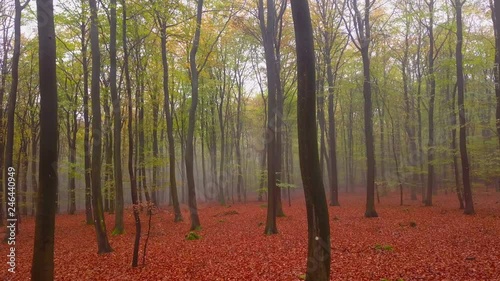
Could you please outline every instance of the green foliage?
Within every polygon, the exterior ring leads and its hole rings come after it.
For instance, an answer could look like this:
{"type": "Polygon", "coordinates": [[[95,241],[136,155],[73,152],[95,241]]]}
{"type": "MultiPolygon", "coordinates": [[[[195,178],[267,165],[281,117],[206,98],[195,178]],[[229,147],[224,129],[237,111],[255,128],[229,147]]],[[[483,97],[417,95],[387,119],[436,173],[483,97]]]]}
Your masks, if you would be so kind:
{"type": "Polygon", "coordinates": [[[375,250],[382,251],[387,251],[391,252],[395,249],[390,245],[388,245],[376,244],[374,247],[375,250]]]}
{"type": "Polygon", "coordinates": [[[195,231],[191,231],[185,236],[186,240],[190,240],[190,241],[194,240],[198,240],[201,239],[201,236],[197,233],[195,231]]]}

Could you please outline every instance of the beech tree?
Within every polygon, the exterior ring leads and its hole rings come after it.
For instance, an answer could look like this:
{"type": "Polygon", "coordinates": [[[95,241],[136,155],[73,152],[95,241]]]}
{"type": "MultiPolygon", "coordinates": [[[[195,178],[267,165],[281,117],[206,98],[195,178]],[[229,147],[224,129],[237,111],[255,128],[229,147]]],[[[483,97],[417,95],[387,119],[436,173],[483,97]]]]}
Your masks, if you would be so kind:
{"type": "Polygon", "coordinates": [[[99,40],[97,16],[97,5],[95,0],[89,0],[91,23],[90,34],[91,38],[92,60],[91,99],[92,97],[92,136],[93,140],[92,145],[92,167],[91,171],[92,203],[93,216],[98,245],[98,254],[111,252],[112,250],[107,237],[106,228],[104,217],[103,205],[101,191],[101,156],[102,136],[100,98],[100,70],[101,64],[100,59],[99,40]]]}
{"type": "Polygon", "coordinates": [[[315,66],[313,33],[308,3],[306,0],[292,0],[291,2],[296,42],[298,84],[297,118],[299,145],[299,158],[307,211],[308,231],[308,251],[306,280],[323,281],[330,280],[330,265],[331,261],[330,248],[330,231],[328,209],[322,178],[318,152],[316,117],[315,66]]]}
{"type": "Polygon", "coordinates": [[[37,281],[54,280],[54,243],[55,221],[58,181],[57,163],[58,159],[57,143],[58,137],[58,103],[56,69],[56,40],[54,24],[53,0],[37,0],[39,64],[40,112],[40,139],[39,186],[37,200],[37,210],[35,224],[35,234],[33,255],[31,271],[31,279],[37,281]]]}
{"type": "Polygon", "coordinates": [[[466,118],[464,102],[465,88],[463,66],[463,55],[462,51],[463,43],[462,7],[465,1],[460,0],[456,0],[451,4],[454,6],[456,13],[456,23],[457,29],[456,34],[457,38],[456,47],[456,68],[457,80],[459,119],[460,128],[459,133],[459,141],[462,170],[462,177],[464,189],[464,197],[465,205],[464,214],[475,214],[472,197],[472,192],[470,178],[470,169],[469,160],[467,152],[466,129],[466,118]]]}
{"type": "Polygon", "coordinates": [[[366,159],[367,172],[366,176],[367,192],[367,197],[365,217],[378,217],[375,207],[375,155],[374,148],[373,125],[372,94],[370,68],[370,43],[371,39],[370,9],[376,1],[365,0],[362,13],[356,0],[351,0],[348,5],[353,21],[356,38],[351,30],[349,34],[357,49],[361,52],[363,65],[363,75],[364,79],[363,84],[364,110],[364,126],[366,153],[366,159]]]}

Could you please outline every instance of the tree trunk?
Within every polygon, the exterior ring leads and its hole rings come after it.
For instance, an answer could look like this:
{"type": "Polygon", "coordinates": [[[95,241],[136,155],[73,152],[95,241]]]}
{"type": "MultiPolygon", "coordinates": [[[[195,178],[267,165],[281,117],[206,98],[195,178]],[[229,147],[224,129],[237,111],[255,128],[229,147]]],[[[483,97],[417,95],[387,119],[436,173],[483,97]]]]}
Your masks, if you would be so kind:
{"type": "Polygon", "coordinates": [[[121,99],[118,93],[117,84],[117,51],[116,49],[117,27],[116,0],[111,0],[110,4],[110,85],[110,90],[112,102],[113,120],[113,169],[115,193],[115,223],[112,235],[119,235],[124,233],[124,205],[123,182],[121,137],[121,125],[122,121],[121,110],[121,99]]]}
{"type": "Polygon", "coordinates": [[[325,281],[330,280],[330,265],[331,261],[329,216],[326,197],[323,185],[318,153],[315,101],[316,103],[313,31],[307,1],[293,0],[291,2],[296,42],[298,85],[297,120],[298,124],[299,150],[300,164],[307,212],[308,230],[308,250],[306,280],[325,281]]]}
{"type": "Polygon", "coordinates": [[[464,101],[464,96],[465,88],[464,84],[463,61],[462,47],[463,43],[462,9],[463,0],[456,0],[454,5],[456,12],[457,33],[456,54],[457,85],[458,95],[459,122],[460,126],[459,135],[459,143],[462,167],[462,179],[464,190],[464,196],[465,206],[464,213],[470,215],[475,213],[473,203],[472,192],[470,178],[470,171],[469,161],[467,153],[466,132],[466,121],[464,101]]]}
{"type": "MultiPolygon", "coordinates": [[[[28,2],[21,6],[20,0],[15,0],[14,34],[14,46],[11,69],[11,87],[8,100],[7,111],[7,134],[5,152],[5,163],[4,178],[7,179],[9,171],[13,165],[14,135],[16,101],[17,99],[19,72],[19,63],[21,48],[21,15],[22,11],[28,2]]],[[[6,203],[6,214],[8,217],[8,206],[6,203]]],[[[7,186],[5,186],[6,190],[5,195],[7,195],[7,186]]]]}
{"type": "Polygon", "coordinates": [[[193,164],[194,160],[193,156],[194,150],[193,144],[195,124],[196,122],[196,110],[198,101],[199,73],[196,62],[196,55],[198,50],[200,39],[202,14],[203,10],[203,0],[198,0],[197,7],[196,28],[191,50],[189,55],[192,95],[191,105],[189,113],[189,119],[187,137],[185,162],[187,175],[188,191],[188,202],[191,218],[191,230],[194,230],[200,227],[200,222],[198,214],[196,198],[196,193],[194,177],[194,169],[193,164]]]}
{"type": "Polygon", "coordinates": [[[37,199],[37,208],[35,224],[35,234],[31,272],[31,280],[37,281],[54,280],[54,243],[55,221],[58,179],[57,169],[58,111],[58,103],[56,69],[56,40],[54,26],[53,4],[52,0],[45,1],[37,0],[38,35],[39,41],[39,73],[40,105],[40,143],[39,172],[39,187],[37,199]]]}
{"type": "Polygon", "coordinates": [[[92,202],[91,189],[91,174],[90,133],[89,108],[89,93],[88,95],[89,89],[88,81],[89,75],[87,49],[87,26],[86,9],[85,4],[86,0],[82,0],[81,4],[82,16],[82,21],[80,25],[81,34],[80,35],[82,60],[83,74],[83,100],[84,122],[84,159],[85,181],[85,200],[86,222],[88,225],[93,224],[92,202]]]}
{"type": "Polygon", "coordinates": [[[274,0],[267,0],[267,27],[264,21],[264,11],[263,0],[259,0],[259,17],[264,46],[267,74],[268,98],[268,112],[266,144],[267,144],[267,159],[268,181],[268,200],[266,225],[264,233],[268,235],[277,233],[276,221],[277,211],[277,201],[276,197],[278,196],[276,186],[276,158],[275,154],[276,148],[276,104],[277,84],[276,66],[273,40],[274,36],[275,14],[274,0]]]}
{"type": "Polygon", "coordinates": [[[107,253],[112,251],[108,241],[102,203],[101,186],[101,156],[102,134],[101,121],[100,98],[100,56],[99,43],[97,9],[96,0],[89,0],[89,4],[91,13],[91,28],[90,32],[91,38],[92,62],[92,80],[91,87],[92,109],[92,129],[93,133],[92,158],[92,207],[99,254],[107,253]]]}
{"type": "Polygon", "coordinates": [[[425,205],[428,206],[432,206],[432,198],[434,186],[434,116],[435,95],[436,89],[436,84],[434,74],[434,59],[435,61],[434,52],[434,32],[433,28],[434,20],[434,0],[429,0],[428,5],[430,16],[428,30],[429,41],[428,64],[428,69],[430,92],[429,102],[428,123],[428,146],[427,150],[428,166],[428,172],[427,189],[426,196],[427,194],[425,205]]]}
{"type": "Polygon", "coordinates": [[[127,19],[126,1],[122,0],[122,41],[124,53],[124,59],[123,67],[125,74],[125,80],[128,103],[127,102],[128,112],[128,169],[130,180],[134,219],[135,223],[135,236],[133,250],[132,267],[138,267],[138,255],[141,232],[141,225],[139,212],[137,183],[133,158],[134,148],[134,139],[132,122],[133,118],[133,113],[131,81],[129,69],[129,53],[127,43],[127,32],[126,17],[127,19]]]}
{"type": "Polygon", "coordinates": [[[168,149],[169,161],[169,172],[170,186],[171,196],[174,208],[174,222],[178,222],[183,220],[181,213],[180,208],[177,189],[175,169],[175,144],[173,132],[173,122],[172,115],[170,109],[170,102],[168,68],[168,64],[166,42],[166,24],[162,20],[161,25],[161,42],[163,78],[164,107],[167,126],[168,149]]]}

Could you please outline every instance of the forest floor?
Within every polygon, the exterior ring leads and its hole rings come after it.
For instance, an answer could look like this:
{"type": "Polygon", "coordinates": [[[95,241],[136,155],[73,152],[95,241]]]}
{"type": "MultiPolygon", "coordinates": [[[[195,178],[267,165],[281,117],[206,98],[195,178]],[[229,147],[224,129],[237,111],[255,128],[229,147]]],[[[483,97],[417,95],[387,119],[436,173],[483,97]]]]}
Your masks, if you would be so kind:
{"type": "MultiPolygon", "coordinates": [[[[278,235],[267,236],[263,234],[267,207],[264,202],[235,203],[227,206],[199,203],[199,210],[202,227],[199,240],[185,240],[190,226],[187,206],[183,206],[184,222],[174,223],[171,208],[162,208],[153,215],[145,265],[142,265],[143,247],[148,227],[146,214],[142,216],[143,237],[141,241],[140,264],[138,268],[131,268],[132,248],[135,230],[131,208],[126,210],[126,235],[111,236],[114,219],[114,215],[106,215],[107,230],[114,252],[98,256],[94,228],[85,224],[85,214],[58,215],[56,223],[55,280],[194,280],[270,280],[300,280],[305,272],[307,244],[307,229],[305,203],[298,199],[293,201],[291,208],[283,201],[286,217],[278,218],[278,235]]],[[[500,194],[492,191],[475,194],[476,216],[466,216],[457,207],[457,200],[454,194],[435,196],[433,207],[425,207],[418,201],[405,200],[405,206],[399,206],[397,193],[381,198],[381,203],[375,206],[380,217],[370,219],[364,218],[364,194],[340,194],[341,207],[329,207],[330,211],[332,251],[332,280],[500,280],[500,194]]],[[[7,272],[6,257],[8,249],[6,244],[1,244],[2,261],[1,280],[29,280],[34,236],[34,218],[25,218],[21,223],[16,245],[17,266],[15,274],[7,272]]]]}

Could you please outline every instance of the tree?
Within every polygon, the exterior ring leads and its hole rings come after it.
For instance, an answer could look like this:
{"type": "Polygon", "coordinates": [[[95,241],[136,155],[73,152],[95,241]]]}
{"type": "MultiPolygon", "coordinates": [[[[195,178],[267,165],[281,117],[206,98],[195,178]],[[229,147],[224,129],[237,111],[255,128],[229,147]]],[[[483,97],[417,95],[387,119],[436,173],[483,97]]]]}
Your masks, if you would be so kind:
{"type": "Polygon", "coordinates": [[[99,38],[97,16],[97,6],[95,0],[89,0],[89,4],[91,13],[91,27],[90,32],[91,40],[92,62],[91,92],[92,106],[92,136],[93,140],[92,149],[92,168],[91,172],[92,178],[91,184],[92,190],[92,207],[98,245],[98,254],[111,252],[112,248],[109,244],[106,232],[106,224],[105,224],[101,191],[101,144],[102,135],[101,120],[100,87],[100,69],[101,65],[100,61],[99,38]]]}
{"type": "Polygon", "coordinates": [[[370,43],[371,39],[370,10],[375,1],[365,0],[364,7],[364,13],[361,13],[357,0],[351,0],[349,7],[354,23],[354,29],[356,30],[357,38],[355,39],[351,31],[349,34],[357,49],[361,52],[363,65],[363,75],[364,79],[363,86],[364,108],[364,128],[365,136],[367,175],[366,173],[367,189],[367,199],[365,217],[379,217],[375,209],[375,158],[374,147],[373,126],[372,95],[370,69],[370,43]]]}
{"type": "Polygon", "coordinates": [[[306,280],[323,281],[330,280],[330,231],[328,209],[321,173],[318,151],[316,117],[315,68],[313,33],[308,4],[307,0],[292,0],[291,2],[296,42],[298,86],[297,114],[300,164],[307,211],[308,231],[308,251],[306,280]]]}
{"type": "Polygon", "coordinates": [[[203,7],[203,0],[197,0],[197,6],[196,27],[189,56],[192,95],[191,100],[191,106],[189,112],[189,117],[188,130],[186,144],[186,157],[185,161],[188,187],[188,202],[191,218],[191,230],[194,230],[200,226],[200,222],[198,214],[196,199],[196,194],[194,178],[194,145],[193,147],[194,132],[196,120],[196,110],[198,102],[199,72],[200,72],[196,63],[196,56],[200,42],[201,26],[203,7]]]}
{"type": "Polygon", "coordinates": [[[495,59],[494,80],[495,84],[496,106],[496,127],[498,138],[499,146],[500,148],[500,0],[490,0],[490,4],[492,11],[492,18],[495,37],[495,59]]]}
{"type": "Polygon", "coordinates": [[[138,197],[137,182],[133,158],[134,146],[134,139],[132,126],[133,114],[131,81],[129,67],[129,52],[127,44],[127,26],[126,21],[127,17],[126,0],[122,0],[122,39],[124,55],[124,62],[123,66],[125,78],[127,97],[128,121],[127,119],[128,133],[128,169],[131,185],[131,194],[135,226],[135,236],[133,250],[132,267],[138,267],[138,255],[141,232],[141,225],[139,213],[139,204],[138,197]]]}
{"type": "Polygon", "coordinates": [[[164,102],[165,117],[167,125],[168,152],[169,158],[169,173],[171,196],[174,208],[174,222],[178,222],[183,220],[180,208],[177,189],[175,166],[175,144],[173,132],[173,120],[170,108],[169,76],[168,68],[167,47],[167,25],[166,20],[162,18],[161,13],[157,12],[156,14],[157,18],[157,22],[160,28],[161,45],[162,63],[162,70],[164,102]]]}
{"type": "Polygon", "coordinates": [[[35,225],[35,235],[31,274],[31,279],[37,281],[54,280],[54,243],[55,221],[58,181],[57,165],[58,115],[58,103],[56,69],[56,41],[54,23],[53,0],[37,0],[37,8],[39,51],[40,119],[40,140],[39,187],[37,199],[37,209],[35,225]]]}
{"type": "Polygon", "coordinates": [[[279,79],[278,71],[276,67],[274,48],[274,38],[275,14],[274,0],[267,0],[267,23],[264,17],[264,9],[263,0],[259,0],[258,9],[259,20],[264,48],[267,73],[268,105],[266,138],[267,159],[268,189],[268,200],[266,225],[264,233],[268,235],[277,233],[276,221],[277,209],[277,198],[278,196],[276,188],[276,163],[275,159],[276,149],[276,117],[277,107],[276,102],[277,90],[277,84],[276,80],[279,79]]]}
{"type": "Polygon", "coordinates": [[[118,94],[117,83],[117,54],[116,45],[117,29],[116,0],[111,0],[110,15],[110,89],[112,102],[113,116],[113,160],[115,195],[115,200],[116,204],[115,209],[115,225],[113,231],[113,235],[124,234],[124,224],[123,220],[124,212],[123,175],[122,171],[121,144],[121,124],[122,120],[121,113],[121,100],[118,94]]]}
{"type": "Polygon", "coordinates": [[[19,74],[19,62],[21,51],[21,14],[23,9],[29,4],[29,0],[28,0],[23,4],[21,4],[20,0],[16,0],[15,3],[14,30],[14,47],[12,59],[11,72],[12,79],[7,108],[7,134],[5,152],[6,150],[5,159],[5,177],[6,179],[10,168],[13,167],[14,134],[15,122],[15,113],[18,88],[19,74]]]}
{"type": "Polygon", "coordinates": [[[434,185],[434,140],[434,111],[435,105],[436,83],[434,73],[434,64],[437,54],[435,56],[434,19],[434,0],[428,0],[430,1],[425,1],[429,11],[429,21],[426,26],[428,34],[429,40],[428,63],[429,87],[430,87],[429,91],[428,120],[428,143],[427,154],[428,176],[425,206],[432,206],[432,200],[434,185]]]}
{"type": "Polygon", "coordinates": [[[460,152],[462,167],[462,174],[465,206],[464,213],[469,215],[474,213],[470,176],[470,167],[467,153],[466,132],[466,121],[464,101],[464,97],[465,87],[464,83],[463,62],[462,45],[463,47],[463,34],[462,11],[462,7],[465,1],[459,0],[454,0],[453,6],[454,6],[456,13],[457,36],[456,49],[456,62],[457,84],[458,98],[459,120],[460,127],[459,134],[459,140],[460,152]]]}

